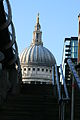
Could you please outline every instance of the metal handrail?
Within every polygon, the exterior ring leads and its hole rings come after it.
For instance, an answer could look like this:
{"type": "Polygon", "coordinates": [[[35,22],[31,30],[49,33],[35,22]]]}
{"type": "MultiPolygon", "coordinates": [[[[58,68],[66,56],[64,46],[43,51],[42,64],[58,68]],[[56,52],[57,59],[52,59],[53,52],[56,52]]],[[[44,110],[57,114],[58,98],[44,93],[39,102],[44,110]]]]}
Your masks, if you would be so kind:
{"type": "Polygon", "coordinates": [[[69,98],[69,96],[67,88],[65,79],[63,74],[62,65],[60,65],[61,72],[63,83],[65,93],[66,97],[65,99],[68,100],[69,98]]]}
{"type": "Polygon", "coordinates": [[[60,88],[58,76],[57,65],[55,63],[55,74],[57,87],[59,99],[60,102],[61,100],[61,89],[60,88]]]}
{"type": "Polygon", "coordinates": [[[12,20],[12,16],[11,7],[9,1],[10,0],[4,0],[6,1],[2,0],[4,8],[4,12],[6,20],[0,27],[0,32],[5,29],[7,28],[8,30],[8,32],[11,37],[10,36],[10,41],[8,42],[7,43],[3,48],[4,51],[8,50],[10,47],[12,49],[13,55],[12,59],[8,59],[10,60],[7,62],[9,66],[13,65],[14,63],[15,67],[15,69],[17,65],[18,75],[21,76],[22,76],[21,72],[20,59],[19,61],[18,49],[16,41],[15,32],[14,26],[12,20]],[[5,1],[6,5],[8,11],[6,13],[5,5],[4,7],[5,4],[4,3],[5,1]],[[10,30],[9,28],[10,26],[10,30]]]}
{"type": "Polygon", "coordinates": [[[71,60],[72,59],[68,59],[67,62],[72,73],[76,81],[79,88],[80,90],[80,80],[78,75],[75,69],[74,64],[71,60]]]}
{"type": "MultiPolygon", "coordinates": [[[[6,0],[6,2],[8,9],[8,17],[7,15],[8,19],[1,27],[0,25],[0,31],[4,29],[8,26],[10,25],[12,18],[11,9],[10,5],[9,0],[6,0]]],[[[6,13],[5,12],[5,14],[6,14],[6,13]]]]}

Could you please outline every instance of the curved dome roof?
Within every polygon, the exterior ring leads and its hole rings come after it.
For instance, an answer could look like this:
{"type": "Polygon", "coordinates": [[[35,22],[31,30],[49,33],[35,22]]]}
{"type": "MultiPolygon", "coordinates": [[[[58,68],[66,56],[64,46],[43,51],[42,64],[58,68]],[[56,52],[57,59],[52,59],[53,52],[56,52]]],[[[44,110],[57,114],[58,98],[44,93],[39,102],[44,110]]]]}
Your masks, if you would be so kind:
{"type": "Polygon", "coordinates": [[[21,53],[20,58],[20,62],[22,63],[31,64],[29,65],[33,65],[36,64],[34,65],[47,66],[51,66],[55,64],[56,62],[56,61],[52,53],[46,48],[41,45],[31,45],[27,50],[27,48],[21,53]]]}
{"type": "Polygon", "coordinates": [[[33,32],[33,39],[31,44],[29,48],[27,49],[26,47],[25,51],[24,49],[20,56],[20,62],[24,64],[33,65],[47,66],[51,66],[57,63],[56,62],[56,61],[53,55],[47,48],[43,47],[42,36],[42,31],[40,31],[41,27],[39,23],[39,14],[37,17],[37,22],[35,26],[35,30],[33,32]]]}

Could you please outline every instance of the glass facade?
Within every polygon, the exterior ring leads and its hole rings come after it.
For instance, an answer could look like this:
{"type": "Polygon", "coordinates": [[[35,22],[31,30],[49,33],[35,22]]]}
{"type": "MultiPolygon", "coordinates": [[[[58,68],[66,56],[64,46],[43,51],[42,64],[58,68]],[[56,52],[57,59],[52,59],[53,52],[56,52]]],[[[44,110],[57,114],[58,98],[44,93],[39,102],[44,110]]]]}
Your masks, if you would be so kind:
{"type": "Polygon", "coordinates": [[[78,56],[78,40],[73,40],[72,38],[71,43],[71,58],[77,58],[78,56]]]}
{"type": "MultiPolygon", "coordinates": [[[[64,43],[63,49],[62,60],[62,65],[63,73],[67,83],[70,83],[71,77],[70,71],[67,63],[67,59],[70,58],[72,59],[72,63],[73,61],[76,65],[77,61],[78,55],[78,37],[72,37],[70,38],[65,38],[64,43]]],[[[62,81],[62,78],[60,78],[60,81],[62,81]]]]}

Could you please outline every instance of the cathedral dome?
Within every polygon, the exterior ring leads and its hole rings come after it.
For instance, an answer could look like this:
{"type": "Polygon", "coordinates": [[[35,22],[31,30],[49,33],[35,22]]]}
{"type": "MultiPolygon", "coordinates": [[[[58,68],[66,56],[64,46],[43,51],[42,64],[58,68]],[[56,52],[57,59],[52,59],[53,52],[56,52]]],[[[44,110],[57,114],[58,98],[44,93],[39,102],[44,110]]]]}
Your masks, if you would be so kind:
{"type": "Polygon", "coordinates": [[[37,84],[38,83],[42,84],[46,83],[47,84],[51,84],[52,82],[53,67],[51,66],[54,66],[56,63],[56,61],[53,55],[48,49],[43,46],[42,37],[42,33],[41,29],[40,31],[41,27],[39,23],[39,14],[37,17],[37,21],[35,26],[35,30],[33,32],[33,38],[30,46],[29,47],[24,49],[20,55],[20,61],[22,73],[22,79],[23,83],[29,83],[29,84],[33,83],[37,84]]]}
{"type": "Polygon", "coordinates": [[[31,44],[29,48],[27,48],[21,53],[20,58],[20,62],[26,64],[33,65],[37,65],[42,66],[40,65],[45,66],[53,66],[56,62],[56,61],[53,55],[47,48],[43,47],[42,36],[42,31],[40,31],[41,27],[39,23],[39,14],[37,17],[37,22],[35,26],[35,30],[33,32],[33,39],[31,44]]]}
{"type": "Polygon", "coordinates": [[[32,65],[45,66],[53,66],[56,62],[56,61],[53,55],[47,48],[43,47],[43,45],[32,44],[29,48],[27,48],[21,53],[20,58],[20,62],[24,64],[32,65]]]}

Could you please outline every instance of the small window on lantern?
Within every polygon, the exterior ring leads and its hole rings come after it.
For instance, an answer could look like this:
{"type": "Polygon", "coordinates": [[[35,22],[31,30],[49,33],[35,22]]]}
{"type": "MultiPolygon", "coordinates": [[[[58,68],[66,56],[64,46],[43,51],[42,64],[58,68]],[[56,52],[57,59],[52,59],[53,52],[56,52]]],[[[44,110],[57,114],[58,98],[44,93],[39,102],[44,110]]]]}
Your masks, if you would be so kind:
{"type": "Polygon", "coordinates": [[[36,39],[38,39],[39,35],[40,34],[36,33],[36,39]]]}

